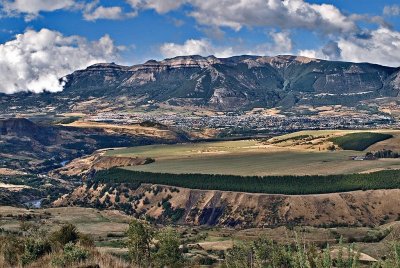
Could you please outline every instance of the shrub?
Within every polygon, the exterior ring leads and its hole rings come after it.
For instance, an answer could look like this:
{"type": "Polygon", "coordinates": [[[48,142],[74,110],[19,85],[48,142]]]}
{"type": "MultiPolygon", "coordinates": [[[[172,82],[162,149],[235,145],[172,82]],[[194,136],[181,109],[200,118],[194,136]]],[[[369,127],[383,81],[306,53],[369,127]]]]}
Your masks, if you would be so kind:
{"type": "Polygon", "coordinates": [[[63,226],[59,230],[51,234],[51,241],[58,243],[63,247],[65,245],[70,242],[75,243],[78,241],[79,237],[79,233],[76,228],[77,227],[72,224],[67,224],[63,226]]]}
{"type": "Polygon", "coordinates": [[[210,266],[216,263],[217,261],[216,259],[208,257],[203,257],[199,259],[198,262],[201,265],[210,266]]]}
{"type": "Polygon", "coordinates": [[[52,260],[52,265],[56,266],[57,267],[63,267],[86,260],[89,256],[89,251],[76,245],[71,242],[68,242],[64,247],[62,254],[59,256],[54,257],[52,260]]]}
{"type": "Polygon", "coordinates": [[[51,251],[51,246],[48,240],[40,240],[28,239],[25,244],[25,248],[24,253],[21,259],[23,265],[26,265],[35,261],[38,259],[51,251]]]}
{"type": "Polygon", "coordinates": [[[79,233],[79,244],[84,247],[89,248],[94,247],[95,245],[94,240],[90,235],[79,233]]]}
{"type": "Polygon", "coordinates": [[[150,201],[146,196],[143,201],[143,205],[146,205],[150,204],[150,201]]]}
{"type": "Polygon", "coordinates": [[[18,264],[20,255],[22,255],[24,251],[24,244],[22,240],[14,236],[9,236],[11,237],[4,237],[4,238],[0,240],[0,249],[3,256],[4,260],[7,264],[11,266],[15,266],[18,264]]]}

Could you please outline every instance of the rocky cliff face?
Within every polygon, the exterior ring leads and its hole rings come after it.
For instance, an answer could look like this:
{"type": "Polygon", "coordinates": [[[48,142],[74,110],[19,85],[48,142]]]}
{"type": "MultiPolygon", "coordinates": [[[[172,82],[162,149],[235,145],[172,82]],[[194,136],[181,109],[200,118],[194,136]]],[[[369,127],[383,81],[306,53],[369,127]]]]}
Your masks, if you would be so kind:
{"type": "Polygon", "coordinates": [[[128,67],[111,64],[98,64],[67,76],[68,81],[65,90],[62,94],[81,96],[102,97],[108,99],[124,96],[137,101],[137,104],[154,103],[166,103],[172,105],[189,105],[202,106],[220,110],[248,109],[254,107],[284,107],[299,104],[336,104],[355,105],[361,100],[385,96],[397,96],[400,88],[398,69],[365,63],[336,62],[293,56],[262,57],[258,56],[240,56],[222,59],[214,57],[186,56],[160,61],[149,61],[143,64],[128,67]]]}

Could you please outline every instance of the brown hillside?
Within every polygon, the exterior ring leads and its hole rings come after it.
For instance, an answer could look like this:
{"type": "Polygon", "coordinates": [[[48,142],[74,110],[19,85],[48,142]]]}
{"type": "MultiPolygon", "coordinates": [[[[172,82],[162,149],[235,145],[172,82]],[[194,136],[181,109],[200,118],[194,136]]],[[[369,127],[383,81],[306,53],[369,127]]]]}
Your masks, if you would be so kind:
{"type": "Polygon", "coordinates": [[[400,190],[382,190],[298,196],[275,195],[232,192],[195,190],[157,185],[143,185],[136,189],[130,189],[125,185],[114,185],[108,184],[88,188],[84,186],[77,188],[73,193],[64,196],[55,202],[55,206],[81,205],[86,206],[94,206],[102,208],[118,208],[136,216],[146,215],[161,223],[172,222],[190,225],[212,225],[239,227],[260,227],[286,225],[294,224],[299,225],[324,226],[349,225],[356,226],[373,226],[397,220],[400,214],[400,190]],[[119,202],[115,202],[115,195],[119,195],[119,202]]]}
{"type": "Polygon", "coordinates": [[[52,172],[52,175],[82,176],[86,177],[90,172],[108,169],[115,167],[122,167],[140,165],[146,164],[150,159],[135,157],[121,157],[105,156],[105,150],[99,151],[89,156],[84,157],[75,159],[68,164],[64,167],[58,169],[52,172]]]}

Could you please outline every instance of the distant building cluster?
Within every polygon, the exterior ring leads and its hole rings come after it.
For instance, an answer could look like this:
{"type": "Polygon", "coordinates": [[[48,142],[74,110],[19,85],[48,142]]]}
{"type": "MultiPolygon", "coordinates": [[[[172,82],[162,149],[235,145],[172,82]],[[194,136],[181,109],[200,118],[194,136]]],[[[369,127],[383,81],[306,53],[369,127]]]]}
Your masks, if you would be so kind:
{"type": "Polygon", "coordinates": [[[198,130],[208,128],[214,129],[223,132],[228,132],[233,130],[247,132],[261,132],[273,134],[277,134],[297,131],[307,129],[311,130],[328,129],[366,129],[395,127],[398,124],[389,116],[377,114],[373,115],[361,114],[356,116],[352,115],[332,116],[310,116],[306,115],[302,116],[266,115],[258,114],[246,114],[227,112],[223,114],[206,116],[176,114],[168,115],[163,115],[147,113],[102,113],[88,117],[88,120],[92,121],[113,123],[118,124],[128,124],[141,123],[147,121],[155,122],[188,131],[198,130]]]}

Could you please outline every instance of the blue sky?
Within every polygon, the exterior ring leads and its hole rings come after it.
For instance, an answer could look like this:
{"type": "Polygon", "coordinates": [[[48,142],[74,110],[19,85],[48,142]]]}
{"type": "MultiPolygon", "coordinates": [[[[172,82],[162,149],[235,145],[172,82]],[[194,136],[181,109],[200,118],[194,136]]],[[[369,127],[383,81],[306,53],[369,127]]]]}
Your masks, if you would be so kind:
{"type": "MultiPolygon", "coordinates": [[[[123,64],[136,64],[151,59],[160,59],[188,54],[215,55],[221,57],[243,54],[253,54],[262,55],[293,54],[324,59],[374,63],[393,66],[400,66],[400,3],[395,0],[251,0],[102,0],[0,0],[0,65],[17,68],[8,55],[18,54],[21,58],[18,62],[21,66],[12,72],[20,72],[22,76],[39,78],[35,71],[20,68],[34,65],[48,70],[57,69],[55,64],[70,59],[61,70],[57,70],[54,75],[62,75],[77,68],[82,68],[94,62],[113,61],[123,64]],[[38,50],[50,57],[52,62],[47,63],[42,56],[38,61],[38,50]],[[40,40],[33,50],[31,44],[36,39],[40,40]]],[[[28,82],[24,86],[40,92],[44,86],[28,82]]],[[[9,92],[16,91],[19,85],[9,92]]]]}

